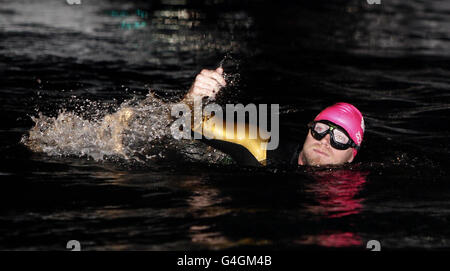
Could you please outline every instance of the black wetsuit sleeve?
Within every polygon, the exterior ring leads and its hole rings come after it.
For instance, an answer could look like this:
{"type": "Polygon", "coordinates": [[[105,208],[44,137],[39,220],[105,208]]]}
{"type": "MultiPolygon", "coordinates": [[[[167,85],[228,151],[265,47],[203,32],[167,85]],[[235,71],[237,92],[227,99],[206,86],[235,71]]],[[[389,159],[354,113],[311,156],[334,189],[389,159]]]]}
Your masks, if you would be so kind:
{"type": "MultiPolygon", "coordinates": [[[[241,145],[234,143],[221,140],[207,139],[202,137],[201,141],[208,145],[225,153],[231,156],[235,162],[240,165],[247,166],[262,166],[258,161],[251,153],[248,149],[241,145]]],[[[192,132],[194,136],[197,133],[192,132]]]]}
{"type": "Polygon", "coordinates": [[[267,151],[267,165],[272,166],[276,166],[280,165],[287,166],[298,166],[298,157],[302,149],[302,144],[298,142],[292,142],[288,141],[290,142],[285,142],[281,143],[276,149],[267,151]]]}

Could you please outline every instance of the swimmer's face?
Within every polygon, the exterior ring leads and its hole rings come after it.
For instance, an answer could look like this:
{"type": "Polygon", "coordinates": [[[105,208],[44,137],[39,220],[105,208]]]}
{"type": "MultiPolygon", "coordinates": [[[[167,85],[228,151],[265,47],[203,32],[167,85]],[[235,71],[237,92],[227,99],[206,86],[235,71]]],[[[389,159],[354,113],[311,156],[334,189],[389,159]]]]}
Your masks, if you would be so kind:
{"type": "Polygon", "coordinates": [[[349,148],[345,150],[340,150],[333,148],[330,144],[330,134],[328,134],[323,138],[321,140],[317,140],[313,138],[310,131],[309,131],[298,159],[298,164],[301,165],[322,166],[329,165],[340,165],[348,162],[349,163],[353,161],[353,149],[349,148]]]}

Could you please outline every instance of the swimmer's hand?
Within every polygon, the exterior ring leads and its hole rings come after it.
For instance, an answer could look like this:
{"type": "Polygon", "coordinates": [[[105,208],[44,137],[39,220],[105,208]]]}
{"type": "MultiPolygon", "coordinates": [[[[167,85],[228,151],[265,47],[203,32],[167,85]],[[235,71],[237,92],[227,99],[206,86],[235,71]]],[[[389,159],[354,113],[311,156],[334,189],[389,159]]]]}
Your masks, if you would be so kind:
{"type": "Polygon", "coordinates": [[[199,98],[208,97],[213,100],[222,87],[226,86],[226,82],[223,76],[223,68],[220,67],[215,70],[209,70],[203,69],[196,77],[194,82],[188,92],[184,98],[184,100],[193,100],[199,98]]]}

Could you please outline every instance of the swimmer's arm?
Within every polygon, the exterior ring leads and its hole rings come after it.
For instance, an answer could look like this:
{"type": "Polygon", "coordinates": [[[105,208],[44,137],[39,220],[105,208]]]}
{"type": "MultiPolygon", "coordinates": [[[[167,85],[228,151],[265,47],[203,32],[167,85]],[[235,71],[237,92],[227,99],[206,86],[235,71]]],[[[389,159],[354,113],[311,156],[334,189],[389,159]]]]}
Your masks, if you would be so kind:
{"type": "Polygon", "coordinates": [[[226,82],[223,76],[223,69],[220,67],[215,70],[211,70],[203,69],[196,77],[194,82],[190,88],[188,92],[184,97],[182,101],[183,102],[188,104],[192,104],[194,99],[200,99],[204,97],[208,97],[213,100],[222,87],[226,86],[226,82]]]}
{"type": "MultiPolygon", "coordinates": [[[[264,164],[266,157],[266,149],[265,151],[266,140],[262,140],[261,138],[249,139],[247,135],[250,126],[246,125],[243,135],[238,135],[236,126],[232,131],[228,131],[225,127],[227,126],[225,122],[224,124],[216,127],[216,122],[224,122],[220,119],[206,117],[201,123],[201,126],[196,126],[194,121],[191,122],[193,131],[205,135],[207,133],[208,137],[218,139],[215,144],[220,146],[219,142],[221,141],[235,144],[235,146],[241,146],[248,150],[255,159],[260,163],[264,164]]],[[[204,97],[208,97],[213,100],[222,87],[226,86],[226,82],[223,76],[223,69],[220,67],[215,70],[202,70],[200,74],[197,75],[193,84],[188,92],[185,96],[182,101],[193,109],[194,99],[201,99],[204,97]]],[[[242,149],[238,153],[242,156],[242,149]]],[[[227,145],[229,150],[231,145],[227,145]]]]}
{"type": "MultiPolygon", "coordinates": [[[[210,70],[204,69],[197,75],[193,83],[188,92],[180,102],[189,106],[192,112],[194,111],[194,101],[202,101],[204,97],[209,97],[210,100],[214,100],[216,95],[222,87],[226,86],[226,82],[223,76],[223,68],[219,67],[214,70],[210,70]]],[[[199,128],[194,125],[198,122],[194,120],[194,114],[192,114],[191,127],[194,131],[199,128]]],[[[202,108],[199,109],[202,110],[202,108]]]]}

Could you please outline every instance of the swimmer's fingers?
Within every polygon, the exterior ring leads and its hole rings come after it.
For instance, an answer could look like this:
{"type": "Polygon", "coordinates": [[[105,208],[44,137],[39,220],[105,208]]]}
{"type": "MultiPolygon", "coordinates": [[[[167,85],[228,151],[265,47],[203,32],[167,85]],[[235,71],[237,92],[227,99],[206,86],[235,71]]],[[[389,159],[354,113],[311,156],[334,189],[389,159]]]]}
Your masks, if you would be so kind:
{"type": "Polygon", "coordinates": [[[199,86],[194,86],[190,92],[190,96],[193,97],[211,97],[213,100],[215,97],[215,92],[208,88],[204,88],[199,86]]]}
{"type": "Polygon", "coordinates": [[[209,70],[203,69],[200,74],[201,74],[214,79],[219,85],[223,87],[226,86],[226,82],[222,75],[223,73],[223,69],[219,67],[215,70],[209,70]]]}
{"type": "Polygon", "coordinates": [[[209,88],[212,90],[216,91],[220,90],[221,86],[216,80],[212,78],[202,74],[197,75],[195,82],[193,83],[196,84],[200,84],[202,87],[209,88]]]}
{"type": "Polygon", "coordinates": [[[189,98],[200,97],[208,96],[214,98],[216,94],[220,91],[221,87],[225,86],[226,82],[222,76],[223,70],[222,68],[218,68],[215,70],[209,70],[203,69],[196,77],[193,84],[190,89],[186,97],[189,98]]]}
{"type": "Polygon", "coordinates": [[[220,89],[220,86],[216,84],[213,86],[212,87],[210,83],[206,83],[201,81],[197,81],[196,83],[195,81],[195,86],[193,87],[200,87],[208,90],[213,93],[217,93],[220,89]]]}

